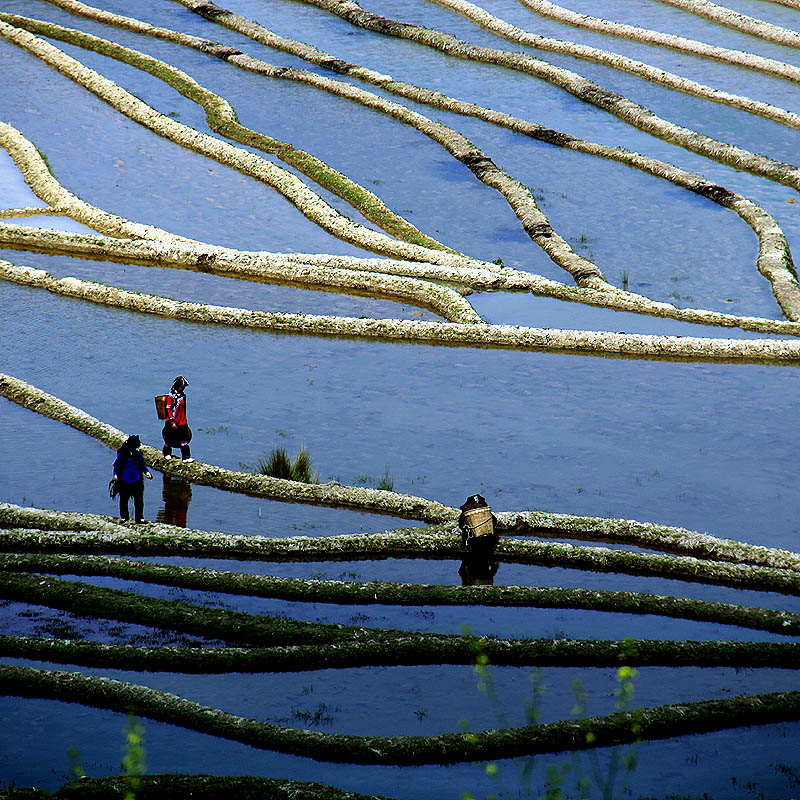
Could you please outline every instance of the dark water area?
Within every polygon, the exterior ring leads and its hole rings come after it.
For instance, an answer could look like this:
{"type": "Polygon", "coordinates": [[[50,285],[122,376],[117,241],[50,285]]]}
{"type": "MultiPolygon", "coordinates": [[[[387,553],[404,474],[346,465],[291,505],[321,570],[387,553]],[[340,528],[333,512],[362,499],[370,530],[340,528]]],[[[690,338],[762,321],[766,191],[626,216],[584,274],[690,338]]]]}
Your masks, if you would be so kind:
{"type": "MultiPolygon", "coordinates": [[[[0,371],[16,376],[157,448],[161,437],[152,399],[185,374],[193,456],[229,469],[249,468],[279,445],[294,456],[305,445],[321,482],[374,486],[387,475],[396,490],[456,506],[478,491],[499,511],[534,510],[658,522],[769,547],[799,550],[800,498],[796,492],[798,376],[796,367],[648,361],[322,338],[190,323],[124,311],[2,282],[0,286],[0,371]]],[[[271,189],[154,135],[16,47],[0,41],[2,117],[36,144],[63,185],[84,200],[123,217],[216,245],[281,252],[369,255],[326,234],[271,189]]],[[[556,230],[618,285],[676,305],[780,319],[780,310],[756,266],[757,237],[733,212],[625,166],[561,150],[485,123],[402,102],[455,128],[532,191],[556,230]]],[[[174,64],[231,102],[242,123],[307,150],[372,190],[421,229],[465,253],[563,281],[569,277],[528,239],[506,202],[421,133],[338,98],[284,81],[260,78],[200,53],[80,19],[38,0],[5,0],[2,10],[59,22],[129,45],[174,64]]],[[[439,665],[257,674],[191,675],[96,669],[4,659],[141,683],[244,716],[300,727],[314,714],[321,732],[367,735],[427,735],[525,724],[525,703],[538,696],[540,721],[570,718],[580,681],[589,715],[615,711],[617,679],[614,669],[491,667],[492,681],[508,721],[502,722],[471,666],[439,665]]],[[[800,203],[792,189],[713,162],[652,137],[542,81],[365,32],[300,1],[231,0],[223,5],[286,35],[385,73],[587,138],[670,161],[748,197],[773,214],[796,252],[800,241],[800,203]]],[[[339,606],[205,594],[103,578],[77,578],[96,585],[304,620],[419,631],[547,638],[788,641],[788,637],[713,623],[569,610],[468,607],[339,606]]],[[[800,724],[791,722],[641,743],[629,787],[632,797],[792,798],[800,795],[800,724]]],[[[148,771],[256,775],[314,780],[349,790],[411,800],[486,796],[501,790],[480,764],[399,768],[328,764],[255,749],[161,723],[144,721],[148,771]]],[[[111,515],[117,510],[105,491],[114,455],[103,443],[0,399],[0,500],[20,505],[111,515]]],[[[125,716],[72,703],[1,697],[0,786],[34,784],[53,791],[69,777],[71,747],[89,775],[119,774],[125,716]]],[[[397,302],[237,281],[196,273],[1,250],[4,261],[178,299],[268,311],[434,320],[434,313],[397,302]]],[[[349,510],[276,502],[178,482],[156,472],[145,490],[145,516],[195,529],[271,537],[324,536],[417,527],[417,522],[349,510]]],[[[733,109],[672,92],[592,63],[529,51],[634,99],[675,122],[788,162],[797,162],[797,132],[733,109]]],[[[715,62],[569,27],[538,17],[513,0],[490,0],[483,7],[525,30],[617,51],[710,85],[800,111],[800,93],[792,83],[715,62]]],[[[737,330],[709,328],[517,294],[471,295],[470,300],[488,322],[544,327],[718,337],[757,337],[737,330]]],[[[798,597],[659,579],[501,563],[494,584],[641,591],[799,612],[798,597]]],[[[797,669],[646,668],[635,679],[635,704],[643,706],[800,689],[797,669]]],[[[385,560],[285,564],[184,558],[174,563],[292,577],[459,585],[459,560],[385,560]]],[[[571,0],[573,10],[741,49],[800,65],[800,51],[757,40],[651,0],[571,0]]],[[[40,606],[0,605],[0,633],[47,635],[63,629],[97,640],[159,640],[155,629],[80,618],[40,606]]],[[[98,0],[99,7],[222,42],[276,64],[320,70],[205,21],[173,2],[98,0]]],[[[202,111],[161,82],[111,60],[64,45],[63,49],[184,124],[209,133],[202,111]]],[[[364,2],[371,11],[445,30],[473,43],[521,51],[431,2],[364,2]]],[[[537,756],[529,796],[513,762],[497,762],[506,797],[541,796],[548,764],[594,775],[595,792],[615,753],[537,756]]],[[[0,185],[5,209],[42,205],[0,150],[0,185]]],[[[798,30],[799,12],[756,0],[730,0],[728,7],[798,30]]],[[[79,224],[52,216],[13,221],[82,232],[79,224]]],[[[319,190],[336,209],[360,219],[341,199],[319,190]]]]}

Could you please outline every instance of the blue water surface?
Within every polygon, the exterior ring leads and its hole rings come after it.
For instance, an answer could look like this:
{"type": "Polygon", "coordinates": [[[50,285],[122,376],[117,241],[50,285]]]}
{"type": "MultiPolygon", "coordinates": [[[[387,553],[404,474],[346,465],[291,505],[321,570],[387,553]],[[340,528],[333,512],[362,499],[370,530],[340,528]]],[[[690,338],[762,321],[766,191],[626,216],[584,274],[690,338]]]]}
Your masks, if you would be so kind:
{"type": "MultiPolygon", "coordinates": [[[[161,436],[152,398],[185,374],[195,457],[231,469],[248,469],[273,448],[309,449],[319,480],[374,487],[386,475],[396,490],[456,506],[478,491],[499,511],[532,510],[652,521],[775,548],[798,550],[800,503],[795,485],[798,440],[793,415],[799,400],[794,366],[665,362],[322,338],[180,322],[101,306],[3,282],[0,286],[0,368],[157,447],[161,436]]],[[[732,211],[625,166],[560,149],[485,123],[401,101],[462,133],[531,191],[557,231],[619,286],[677,305],[781,319],[769,285],[756,269],[757,237],[732,211]]],[[[13,45],[0,40],[2,117],[36,144],[65,188],[107,211],[211,244],[270,251],[370,255],[323,232],[270,188],[154,135],[13,45]]],[[[567,282],[571,279],[529,240],[505,200],[423,134],[344,100],[301,85],[258,77],[200,53],[76,17],[41,0],[6,0],[2,9],[80,28],[167,60],[231,102],[242,123],[307,150],[366,186],[428,234],[470,255],[567,282]]],[[[616,670],[490,668],[503,719],[469,666],[435,665],[266,674],[182,675],[79,668],[83,672],[140,683],[237,714],[299,727],[316,714],[320,731],[371,735],[424,735],[526,724],[525,704],[538,697],[538,721],[572,718],[578,680],[587,694],[586,715],[615,711],[616,670]]],[[[800,203],[794,190],[693,154],[651,136],[543,81],[361,30],[319,8],[288,0],[229,0],[225,7],[335,56],[590,140],[628,148],[673,163],[746,196],[774,215],[792,246],[800,244],[800,203]]],[[[148,771],[292,777],[400,799],[541,796],[548,765],[591,777],[597,797],[615,761],[631,750],[539,756],[533,761],[529,794],[518,762],[498,761],[501,786],[478,764],[405,768],[326,764],[257,749],[144,720],[148,771]]],[[[185,592],[123,581],[79,578],[99,585],[312,621],[449,633],[463,630],[506,637],[778,641],[787,637],[709,623],[564,610],[463,607],[337,606],[185,592]]],[[[791,722],[641,743],[629,790],[633,797],[791,798],[798,795],[800,725],[791,722]]],[[[0,501],[107,515],[116,511],[105,490],[114,456],[104,444],[2,399],[0,418],[0,501]]],[[[52,792],[70,776],[70,747],[88,775],[118,775],[124,740],[125,716],[72,703],[1,698],[0,785],[38,785],[52,792]]],[[[256,310],[433,320],[433,313],[392,301],[228,280],[210,275],[1,250],[4,260],[158,295],[256,310]]],[[[247,497],[196,485],[177,491],[157,472],[144,493],[148,519],[183,517],[188,528],[278,537],[374,532],[422,525],[381,515],[247,497]]],[[[798,158],[796,130],[666,89],[589,62],[527,50],[626,96],[679,124],[790,163],[798,158]]],[[[487,0],[483,7],[523,29],[619,52],[710,85],[800,111],[798,86],[744,69],[547,21],[513,0],[487,0]]],[[[699,336],[756,337],[515,293],[471,296],[486,321],[530,326],[699,336]]],[[[635,677],[635,703],[644,706],[800,689],[797,670],[650,668],[635,677]]],[[[502,563],[495,583],[644,591],[798,612],[797,597],[674,581],[502,563]]],[[[742,49],[800,66],[800,51],[755,39],[652,0],[571,0],[573,10],[742,49]]],[[[459,584],[458,561],[389,560],[293,565],[178,559],[179,563],[301,577],[459,584]]],[[[323,70],[244,38],[170,2],[98,0],[98,7],[222,42],[279,65],[323,70]]],[[[153,629],[88,620],[36,606],[10,603],[0,608],[3,633],[48,635],[67,623],[78,637],[159,639],[153,629]]],[[[203,111],[157,79],[98,55],[58,45],[167,115],[209,134],[203,111]]],[[[422,0],[374,0],[365,9],[446,31],[473,44],[521,51],[448,10],[422,0]]],[[[0,151],[3,207],[41,206],[9,158],[0,151]]],[[[732,9],[800,29],[798,12],[772,3],[731,0],[732,9]]],[[[13,218],[16,223],[86,232],[76,223],[53,217],[13,218]]],[[[343,214],[362,220],[345,202],[321,189],[320,194],[343,214]]],[[[77,667],[29,662],[36,667],[73,670],[77,667]]],[[[623,796],[622,777],[606,796],[623,796]]]]}

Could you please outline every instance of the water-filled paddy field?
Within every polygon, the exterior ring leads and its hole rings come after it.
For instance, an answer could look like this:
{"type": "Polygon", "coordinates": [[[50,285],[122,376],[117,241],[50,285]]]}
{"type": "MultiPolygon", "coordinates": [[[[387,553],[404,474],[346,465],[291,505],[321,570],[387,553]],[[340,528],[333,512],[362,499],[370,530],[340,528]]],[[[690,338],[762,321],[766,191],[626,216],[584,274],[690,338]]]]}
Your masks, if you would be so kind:
{"type": "MultiPolygon", "coordinates": [[[[461,589],[463,554],[453,521],[467,494],[482,493],[503,522],[514,512],[641,521],[779,550],[798,551],[796,331],[769,326],[796,317],[791,270],[771,280],[758,272],[759,237],[735,209],[644,169],[400,96],[394,83],[424,87],[591,143],[641,154],[745,199],[779,227],[786,246],[762,241],[762,256],[777,262],[800,245],[800,183],[788,167],[781,180],[659,138],[542,78],[363,28],[309,1],[230,0],[224,7],[274,32],[394,79],[379,86],[254,40],[172,0],[98,0],[95,7],[232,48],[260,60],[365,89],[461,134],[512,182],[507,198],[432,138],[401,120],[304,81],[250,72],[226,58],[76,14],[44,0],[6,0],[0,11],[1,121],[33,145],[60,186],[96,209],[163,231],[161,258],[112,257],[111,238],[142,248],[140,236],[89,225],[82,215],[4,214],[0,221],[0,259],[9,264],[186,303],[351,321],[335,332],[198,321],[85,299],[16,280],[7,269],[0,284],[0,371],[160,450],[162,433],[152,400],[184,374],[196,468],[158,461],[144,491],[146,525],[121,533],[106,488],[115,454],[108,441],[0,397],[0,523],[3,539],[2,664],[40,676],[65,671],[147,687],[282,730],[354,737],[399,737],[407,751],[423,753],[433,737],[482,732],[687,704],[785,692],[788,710],[800,691],[796,657],[753,657],[793,645],[800,581],[786,564],[759,576],[693,578],[672,569],[687,554],[671,550],[657,570],[636,566],[664,548],[570,528],[502,531],[493,585],[454,603],[429,594],[383,596],[393,584],[461,589]],[[204,246],[273,253],[341,256],[350,280],[360,258],[388,258],[385,241],[403,240],[280,158],[215,130],[201,107],[159,76],[41,29],[21,36],[23,22],[16,14],[102,37],[177,68],[232,106],[240,125],[312,154],[367,189],[423,234],[467,257],[460,280],[431,271],[402,296],[376,288],[386,275],[371,265],[365,289],[305,287],[298,278],[270,283],[172,267],[164,251],[204,246]],[[17,653],[11,637],[202,651],[287,645],[333,634],[388,646],[379,659],[335,663],[325,646],[284,669],[276,649],[260,666],[195,669],[17,653]],[[320,486],[361,488],[421,498],[438,513],[392,513],[376,491],[357,504],[220,488],[200,474],[207,466],[245,474],[278,446],[294,457],[305,445],[320,486]],[[181,142],[187,128],[256,155],[304,180],[335,217],[356,222],[360,238],[345,242],[268,185],[181,142]],[[306,581],[304,597],[192,587],[87,569],[88,557],[306,581]],[[490,654],[488,666],[422,654],[464,635],[565,646],[630,642],[617,659],[547,661],[540,653],[514,665],[490,654]],[[254,539],[358,537],[398,530],[393,544],[293,558],[199,551],[179,528],[254,539]],[[47,62],[56,48],[155,110],[160,136],[47,62]],[[131,540],[80,554],[68,534],[24,570],[8,559],[48,548],[35,542],[51,524],[19,507],[92,515],[63,526],[131,540]],[[424,295],[443,286],[454,308],[464,288],[486,334],[512,330],[505,345],[447,341],[444,331],[460,324],[424,295]],[[505,587],[631,593],[629,604],[600,609],[561,602],[490,602],[505,587]],[[788,625],[746,623],[739,611],[666,615],[661,599],[633,614],[645,594],[783,613],[788,625]],[[236,611],[298,626],[297,641],[261,645],[226,628],[236,611]],[[698,654],[645,659],[662,642],[740,643],[743,655],[701,664],[698,654]],[[746,355],[690,354],[676,337],[745,341],[746,355]],[[165,623],[159,600],[204,610],[214,622],[165,623]],[[533,291],[484,291],[485,276],[520,282],[541,275],[533,291]],[[111,607],[113,592],[153,599],[137,617],[111,607]],[[35,232],[21,245],[19,225],[75,234],[56,249],[35,232]],[[589,547],[602,547],[635,560],[590,567],[589,547]],[[369,320],[402,320],[404,334],[366,335],[369,320]],[[90,609],[69,598],[75,581],[98,588],[90,609]],[[106,255],[68,250],[88,235],[103,236],[106,255]],[[633,295],[662,305],[675,313],[635,313],[633,295]],[[725,326],[703,324],[686,309],[725,315],[725,326]],[[555,235],[520,222],[535,207],[555,235]],[[518,341],[529,328],[545,332],[553,346],[518,341]],[[52,566],[57,554],[83,557],[73,572],[52,566]],[[363,594],[331,602],[330,581],[363,594]],[[658,338],[642,356],[612,347],[638,348],[648,334],[658,338]],[[407,633],[419,652],[397,655],[407,633]],[[405,553],[400,543],[442,541],[405,553]],[[440,324],[441,340],[420,332],[440,324]]],[[[800,793],[800,728],[796,711],[716,725],[704,721],[609,746],[517,754],[477,749],[474,756],[367,763],[279,745],[257,746],[143,712],[146,772],[258,776],[313,781],[353,792],[396,798],[543,796],[558,783],[568,797],[793,797],[800,793]]],[[[431,1],[375,2],[361,6],[374,14],[435,29],[476,46],[526,54],[581,75],[672,123],[787,165],[797,163],[798,128],[592,61],[512,42],[431,1]]],[[[3,677],[0,787],[34,785],[53,792],[80,770],[94,777],[119,775],[129,722],[123,708],[15,688],[3,677]]],[[[516,0],[486,0],[481,8],[521,30],[622,55],[706,86],[800,114],[797,80],[543,17],[516,0]]],[[[739,31],[658,1],[570,0],[573,11],[761,56],[800,72],[800,49],[739,31]]],[[[0,150],[3,209],[46,208],[6,150],[0,150]]],[[[727,7],[784,29],[800,30],[800,8],[765,0],[729,0],[727,7]]]]}

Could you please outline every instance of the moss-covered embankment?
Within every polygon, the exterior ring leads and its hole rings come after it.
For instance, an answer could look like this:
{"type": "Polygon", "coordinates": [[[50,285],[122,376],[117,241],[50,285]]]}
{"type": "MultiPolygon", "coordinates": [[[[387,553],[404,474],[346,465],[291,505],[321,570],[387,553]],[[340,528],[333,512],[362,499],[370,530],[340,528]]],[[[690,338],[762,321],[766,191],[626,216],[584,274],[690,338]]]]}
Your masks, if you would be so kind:
{"type": "Polygon", "coordinates": [[[243,717],[132,683],[71,673],[38,670],[28,667],[0,666],[0,690],[8,694],[73,702],[141,716],[256,747],[324,761],[357,764],[408,765],[443,764],[489,760],[571,750],[582,750],[724,729],[730,727],[776,723],[800,718],[800,692],[774,693],[728,699],[658,706],[598,717],[474,733],[450,733],[437,736],[356,736],[287,728],[243,717]]]}

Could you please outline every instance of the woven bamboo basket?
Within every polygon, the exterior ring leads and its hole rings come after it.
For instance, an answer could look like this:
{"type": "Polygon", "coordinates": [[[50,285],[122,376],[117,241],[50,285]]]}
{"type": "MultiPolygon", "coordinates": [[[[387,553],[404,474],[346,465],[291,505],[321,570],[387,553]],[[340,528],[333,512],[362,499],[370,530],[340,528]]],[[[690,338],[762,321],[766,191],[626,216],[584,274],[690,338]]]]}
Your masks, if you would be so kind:
{"type": "Polygon", "coordinates": [[[166,402],[169,396],[167,395],[159,395],[154,398],[158,418],[163,420],[167,418],[166,407],[166,402]]]}
{"type": "Polygon", "coordinates": [[[466,524],[471,531],[473,536],[478,537],[486,535],[491,535],[493,532],[492,512],[490,507],[482,507],[465,511],[464,514],[466,524]]]}

